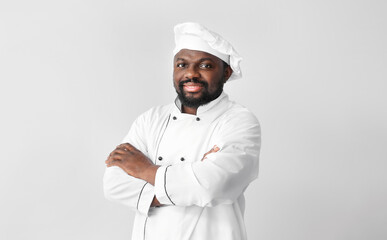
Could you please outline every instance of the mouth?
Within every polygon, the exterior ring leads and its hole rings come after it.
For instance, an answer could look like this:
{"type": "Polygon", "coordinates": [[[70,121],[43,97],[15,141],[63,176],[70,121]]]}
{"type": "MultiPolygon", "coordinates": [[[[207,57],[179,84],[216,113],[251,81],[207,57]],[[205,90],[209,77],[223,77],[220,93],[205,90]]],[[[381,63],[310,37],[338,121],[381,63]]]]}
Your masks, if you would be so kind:
{"type": "Polygon", "coordinates": [[[194,93],[200,92],[203,88],[204,87],[201,83],[197,83],[189,82],[188,83],[184,83],[183,85],[183,89],[187,92],[194,93]]]}

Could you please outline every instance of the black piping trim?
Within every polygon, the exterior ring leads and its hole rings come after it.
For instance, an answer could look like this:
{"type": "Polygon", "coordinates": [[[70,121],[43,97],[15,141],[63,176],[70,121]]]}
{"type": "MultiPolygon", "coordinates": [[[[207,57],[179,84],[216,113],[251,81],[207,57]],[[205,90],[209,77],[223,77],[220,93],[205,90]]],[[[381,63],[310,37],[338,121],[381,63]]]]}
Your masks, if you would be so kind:
{"type": "Polygon", "coordinates": [[[136,208],[137,208],[138,211],[139,202],[143,191],[143,190],[148,183],[147,181],[142,188],[139,194],[139,195],[136,208]]]}
{"type": "Polygon", "coordinates": [[[164,128],[163,133],[161,135],[159,140],[158,141],[156,151],[155,159],[154,163],[157,163],[157,159],[158,155],[159,147],[162,139],[168,126],[170,120],[171,114],[169,114],[168,117],[167,121],[166,119],[166,124],[164,128]]]}
{"type": "Polygon", "coordinates": [[[146,227],[147,223],[148,217],[147,217],[144,224],[144,229],[143,236],[143,240],[145,240],[146,227]]]}
{"type": "Polygon", "coordinates": [[[170,165],[166,167],[164,177],[164,187],[166,195],[172,204],[175,205],[175,204],[171,199],[167,192],[166,185],[166,177],[167,169],[172,165],[170,165]]]}

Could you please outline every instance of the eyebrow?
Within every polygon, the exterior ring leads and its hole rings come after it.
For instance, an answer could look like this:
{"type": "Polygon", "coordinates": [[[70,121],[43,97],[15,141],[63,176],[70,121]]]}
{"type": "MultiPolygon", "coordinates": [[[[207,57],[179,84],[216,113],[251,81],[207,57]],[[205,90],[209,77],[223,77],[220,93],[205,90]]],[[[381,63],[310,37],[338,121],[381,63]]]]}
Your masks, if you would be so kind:
{"type": "MultiPolygon", "coordinates": [[[[214,60],[210,58],[202,58],[198,60],[198,62],[202,62],[208,60],[214,62],[214,60]]],[[[185,61],[185,59],[183,58],[178,58],[177,57],[176,62],[179,61],[185,61]]]]}

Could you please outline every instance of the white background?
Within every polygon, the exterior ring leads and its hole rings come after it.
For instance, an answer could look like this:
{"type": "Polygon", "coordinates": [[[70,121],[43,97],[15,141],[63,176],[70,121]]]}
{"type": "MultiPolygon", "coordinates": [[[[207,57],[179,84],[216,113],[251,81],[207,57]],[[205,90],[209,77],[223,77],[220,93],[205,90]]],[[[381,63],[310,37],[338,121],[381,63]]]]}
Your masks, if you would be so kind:
{"type": "Polygon", "coordinates": [[[80,0],[58,1],[12,1],[0,0],[0,146],[1,150],[0,185],[0,239],[8,240],[31,239],[94,239],[130,239],[133,213],[124,207],[109,202],[103,198],[102,183],[105,157],[126,134],[134,118],[154,105],[170,103],[175,98],[172,82],[173,25],[186,21],[197,21],[218,32],[231,42],[244,58],[242,65],[245,78],[226,84],[226,91],[232,99],[246,106],[257,115],[262,125],[263,139],[259,179],[252,183],[246,192],[247,208],[245,216],[249,240],[340,240],[387,239],[387,173],[386,149],[387,125],[386,89],[387,73],[387,43],[386,0],[334,0],[180,1],[80,0]]]}

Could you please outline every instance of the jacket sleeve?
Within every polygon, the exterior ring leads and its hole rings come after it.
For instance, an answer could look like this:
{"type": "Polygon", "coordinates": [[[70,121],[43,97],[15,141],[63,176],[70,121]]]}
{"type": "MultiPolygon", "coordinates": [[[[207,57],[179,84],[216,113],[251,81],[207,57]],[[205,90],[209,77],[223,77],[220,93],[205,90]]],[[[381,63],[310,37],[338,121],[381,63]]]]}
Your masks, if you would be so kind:
{"type": "MultiPolygon", "coordinates": [[[[147,215],[152,201],[154,197],[154,187],[149,183],[143,180],[135,178],[129,175],[123,170],[116,166],[106,167],[103,179],[104,195],[109,200],[123,204],[134,210],[136,210],[145,215],[147,215]]],[[[130,143],[146,155],[147,155],[145,128],[142,114],[140,117],[136,119],[127,135],[123,140],[123,143],[130,143]]]]}
{"type": "Polygon", "coordinates": [[[216,143],[220,148],[218,152],[209,154],[203,162],[199,160],[195,162],[168,166],[163,166],[159,168],[156,174],[155,187],[156,196],[161,204],[183,206],[197,205],[202,207],[207,206],[215,206],[219,204],[224,204],[233,203],[244,191],[252,180],[256,178],[258,174],[258,166],[260,147],[260,126],[258,121],[253,114],[246,110],[236,116],[227,118],[218,130],[215,137],[216,143]]]}

